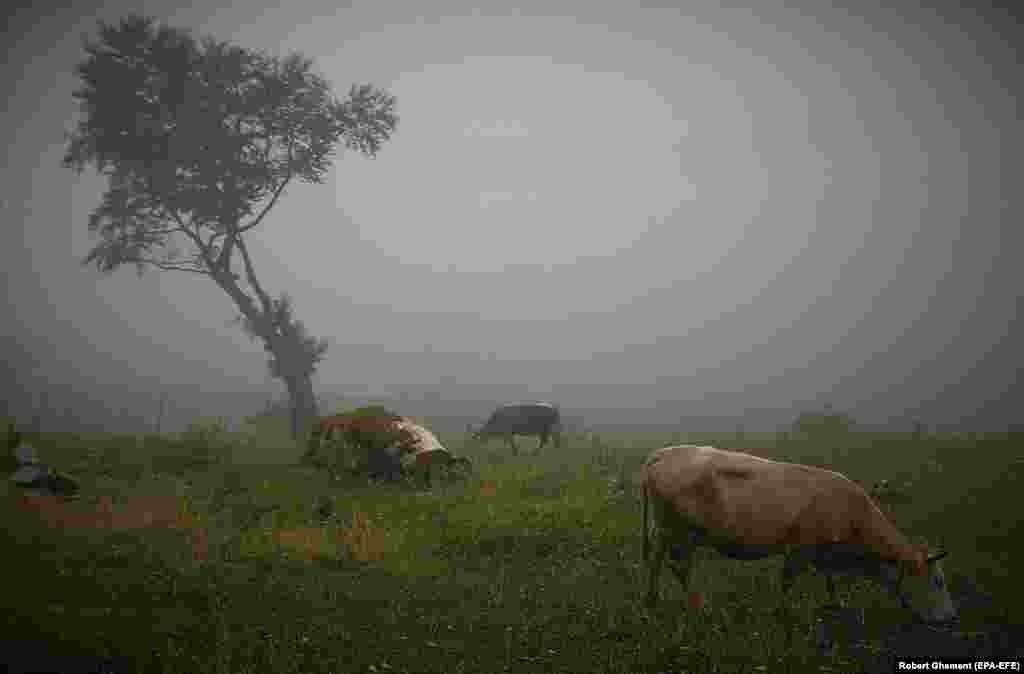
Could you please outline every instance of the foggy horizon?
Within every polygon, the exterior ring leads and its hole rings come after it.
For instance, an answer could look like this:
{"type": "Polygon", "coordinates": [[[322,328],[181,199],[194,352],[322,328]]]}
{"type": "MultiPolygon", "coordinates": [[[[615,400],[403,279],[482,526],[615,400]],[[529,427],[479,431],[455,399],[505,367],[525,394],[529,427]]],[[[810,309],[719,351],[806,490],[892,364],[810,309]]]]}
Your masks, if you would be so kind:
{"type": "Polygon", "coordinates": [[[948,2],[932,8],[763,0],[747,9],[697,1],[685,11],[601,3],[533,4],[511,13],[452,2],[411,11],[405,3],[357,2],[343,8],[305,0],[279,7],[237,3],[191,7],[117,1],[51,13],[23,9],[8,20],[4,77],[17,89],[3,114],[5,142],[0,249],[5,287],[4,394],[9,412],[27,420],[44,391],[51,407],[89,416],[109,407],[148,420],[165,392],[182,428],[193,410],[237,419],[284,395],[284,385],[267,374],[265,351],[230,322],[238,311],[210,279],[151,269],[138,278],[130,265],[108,276],[80,264],[94,243],[86,223],[108,185],[91,167],[79,176],[60,165],[67,131],[79,117],[73,67],[85,57],[80,37],[95,39],[97,18],[113,24],[134,10],[203,36],[279,57],[299,50],[343,99],[352,84],[369,83],[397,97],[398,127],[373,161],[341,148],[323,185],[293,183],[247,240],[260,281],[275,296],[286,292],[311,334],[331,344],[312,381],[318,397],[395,401],[401,413],[435,415],[453,428],[507,401],[549,400],[590,427],[715,425],[768,431],[829,403],[864,427],[909,427],[915,418],[937,429],[1020,430],[1021,366],[1020,200],[1011,179],[1022,174],[1018,54],[1002,14],[974,12],[948,2]]]}

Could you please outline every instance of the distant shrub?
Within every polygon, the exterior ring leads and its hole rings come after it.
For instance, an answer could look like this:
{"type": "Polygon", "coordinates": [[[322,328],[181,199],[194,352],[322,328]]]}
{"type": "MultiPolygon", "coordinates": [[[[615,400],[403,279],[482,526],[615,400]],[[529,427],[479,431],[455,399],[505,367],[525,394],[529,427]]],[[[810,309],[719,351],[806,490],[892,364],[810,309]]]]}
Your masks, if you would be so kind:
{"type": "Polygon", "coordinates": [[[219,417],[199,418],[190,423],[186,430],[181,434],[181,440],[193,445],[212,446],[225,442],[228,434],[224,419],[219,417]]]}
{"type": "Polygon", "coordinates": [[[795,429],[802,433],[812,436],[822,436],[842,434],[848,432],[853,425],[853,421],[847,414],[832,412],[830,405],[826,405],[825,412],[804,412],[800,414],[794,424],[795,429]]]}
{"type": "Polygon", "coordinates": [[[279,448],[291,446],[293,442],[289,427],[289,419],[278,416],[251,416],[243,419],[237,437],[240,443],[251,449],[256,447],[279,448]]]}
{"type": "Polygon", "coordinates": [[[193,468],[201,468],[226,462],[230,455],[233,445],[230,434],[225,426],[223,418],[200,418],[192,422],[184,432],[180,434],[179,445],[184,451],[184,455],[173,457],[162,457],[161,463],[168,472],[178,472],[193,468]]]}
{"type": "Polygon", "coordinates": [[[287,400],[267,400],[263,408],[259,411],[252,415],[244,417],[243,423],[251,423],[261,419],[270,418],[280,418],[287,419],[290,417],[291,403],[287,400]]]}

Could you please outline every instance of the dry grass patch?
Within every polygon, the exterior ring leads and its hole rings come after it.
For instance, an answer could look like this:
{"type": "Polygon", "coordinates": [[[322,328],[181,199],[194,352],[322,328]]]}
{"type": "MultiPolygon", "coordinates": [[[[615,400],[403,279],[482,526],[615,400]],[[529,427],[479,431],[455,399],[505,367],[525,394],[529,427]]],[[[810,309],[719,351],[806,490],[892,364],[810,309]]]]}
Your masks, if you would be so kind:
{"type": "Polygon", "coordinates": [[[200,564],[208,560],[210,551],[208,530],[204,527],[191,529],[189,533],[189,542],[191,555],[193,563],[200,564]]]}
{"type": "Polygon", "coordinates": [[[67,502],[56,496],[21,493],[15,499],[16,509],[24,514],[37,516],[48,528],[68,532],[101,532],[114,533],[155,529],[187,531],[192,561],[201,562],[209,559],[210,547],[208,530],[200,524],[196,517],[181,500],[173,496],[151,495],[128,496],[123,503],[115,505],[110,495],[100,496],[95,504],[84,506],[67,502]]]}
{"type": "Polygon", "coordinates": [[[317,557],[330,557],[333,550],[324,530],[320,527],[306,526],[274,529],[271,533],[271,537],[274,543],[280,548],[296,551],[304,558],[311,560],[317,557]]]}
{"type": "Polygon", "coordinates": [[[486,497],[494,497],[497,493],[497,480],[485,480],[480,480],[480,495],[486,497]]]}
{"type": "Polygon", "coordinates": [[[340,527],[337,531],[338,541],[349,547],[354,558],[361,561],[378,560],[382,558],[384,549],[384,531],[372,524],[367,514],[357,510],[352,513],[352,525],[340,527]]]}

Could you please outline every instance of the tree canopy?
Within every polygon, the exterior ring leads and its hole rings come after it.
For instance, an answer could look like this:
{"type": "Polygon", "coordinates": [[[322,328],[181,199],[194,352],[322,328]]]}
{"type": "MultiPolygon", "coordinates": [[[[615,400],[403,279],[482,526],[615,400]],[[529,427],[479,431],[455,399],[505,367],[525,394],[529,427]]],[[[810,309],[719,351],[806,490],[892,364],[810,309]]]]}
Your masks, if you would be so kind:
{"type": "Polygon", "coordinates": [[[99,23],[100,42],[84,42],[89,57],[74,69],[84,85],[74,93],[84,114],[70,137],[63,164],[80,172],[90,163],[110,178],[111,187],[89,219],[89,228],[103,238],[85,260],[108,272],[125,263],[211,275],[227,272],[235,249],[249,265],[240,235],[259,224],[293,178],[321,184],[334,154],[337,140],[373,158],[396,126],[395,99],[369,85],[352,86],[347,101],[335,101],[325,80],[311,71],[312,61],[296,53],[281,60],[209,38],[196,42],[186,30],[159,25],[150,18],[131,14],[116,26],[99,23]],[[194,245],[193,255],[185,255],[176,244],[176,237],[194,245]]]}

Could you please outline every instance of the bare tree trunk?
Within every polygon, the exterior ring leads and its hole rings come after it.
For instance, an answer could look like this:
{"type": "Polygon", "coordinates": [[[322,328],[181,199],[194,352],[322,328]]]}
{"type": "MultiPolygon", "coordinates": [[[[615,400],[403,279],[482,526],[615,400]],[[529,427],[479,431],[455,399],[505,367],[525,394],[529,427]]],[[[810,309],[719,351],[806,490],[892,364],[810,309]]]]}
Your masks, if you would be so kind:
{"type": "Polygon", "coordinates": [[[301,441],[313,418],[318,415],[318,408],[311,380],[317,362],[325,347],[311,347],[304,342],[305,332],[301,324],[292,318],[288,303],[283,299],[275,302],[264,292],[256,279],[244,246],[239,239],[237,244],[242,253],[248,281],[260,302],[259,309],[248,295],[242,292],[237,283],[238,277],[225,268],[213,276],[214,280],[232,299],[244,318],[249,334],[263,341],[264,350],[272,354],[273,359],[270,363],[272,377],[284,379],[290,400],[290,430],[294,440],[301,441]]]}
{"type": "Polygon", "coordinates": [[[307,375],[285,376],[285,382],[291,403],[289,419],[290,423],[290,431],[294,440],[298,442],[302,442],[311,423],[318,415],[318,407],[312,386],[311,377],[307,375]]]}

